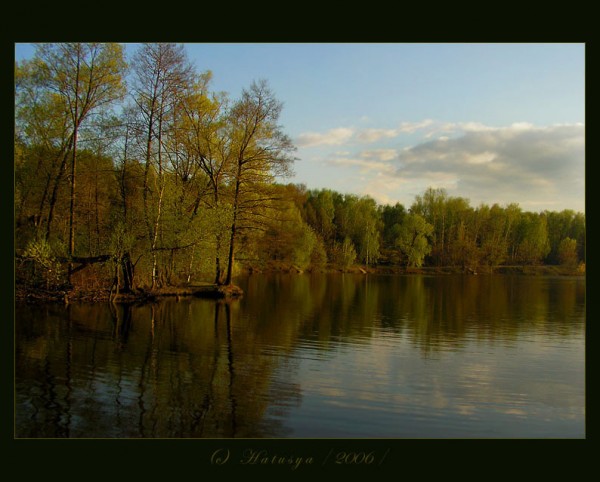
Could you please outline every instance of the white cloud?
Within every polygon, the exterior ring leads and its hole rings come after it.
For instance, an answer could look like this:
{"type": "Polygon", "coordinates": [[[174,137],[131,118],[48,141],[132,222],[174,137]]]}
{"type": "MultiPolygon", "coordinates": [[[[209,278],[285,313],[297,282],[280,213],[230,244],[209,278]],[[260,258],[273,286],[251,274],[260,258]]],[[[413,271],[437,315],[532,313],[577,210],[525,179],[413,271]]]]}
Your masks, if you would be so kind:
{"type": "Polygon", "coordinates": [[[536,128],[532,124],[525,122],[519,122],[517,123],[513,123],[511,126],[512,129],[519,130],[528,130],[536,128]]]}
{"type": "Polygon", "coordinates": [[[356,138],[361,142],[366,143],[370,143],[375,142],[383,138],[393,138],[398,136],[399,132],[395,129],[375,129],[371,128],[369,129],[365,129],[357,133],[356,138]]]}
{"type": "Polygon", "coordinates": [[[466,197],[476,202],[519,202],[524,208],[544,205],[548,208],[566,206],[583,211],[584,201],[584,129],[582,125],[570,125],[538,127],[525,123],[517,123],[505,128],[493,128],[472,124],[462,124],[465,131],[462,136],[441,140],[429,141],[399,152],[399,167],[395,175],[410,179],[422,178],[434,180],[432,172],[438,177],[442,174],[456,178],[456,193],[450,193],[466,197]]]}
{"type": "Polygon", "coordinates": [[[484,151],[483,152],[473,153],[466,153],[465,160],[467,164],[486,164],[492,162],[496,158],[496,154],[494,152],[484,151]]]}
{"type": "Polygon", "coordinates": [[[354,156],[349,156],[347,152],[338,152],[336,157],[330,158],[326,163],[335,166],[358,167],[360,173],[364,174],[377,175],[384,174],[389,177],[395,173],[397,167],[395,163],[389,162],[398,158],[398,152],[394,149],[376,149],[372,150],[365,150],[358,153],[354,156]]]}
{"type": "Polygon", "coordinates": [[[328,164],[345,167],[359,167],[361,173],[367,173],[375,175],[378,173],[386,173],[387,175],[391,175],[395,173],[396,167],[389,163],[377,160],[356,158],[336,158],[328,161],[328,164]]]}
{"type": "Polygon", "coordinates": [[[379,203],[382,204],[393,204],[398,201],[397,192],[408,190],[410,187],[410,181],[389,174],[385,172],[377,172],[368,179],[363,182],[361,187],[355,192],[360,195],[369,195],[379,203]]]}
{"type": "Polygon", "coordinates": [[[434,121],[430,119],[426,119],[419,122],[402,122],[398,130],[399,132],[406,133],[412,133],[430,126],[434,124],[434,121]]]}
{"type": "Polygon", "coordinates": [[[424,129],[433,125],[434,121],[430,119],[428,119],[418,122],[402,122],[396,129],[377,129],[371,128],[362,130],[357,133],[356,137],[360,142],[369,143],[376,142],[379,140],[386,138],[394,138],[399,136],[402,134],[412,134],[417,131],[424,129]]]}
{"type": "MultiPolygon", "coordinates": [[[[505,127],[494,127],[475,122],[445,123],[425,121],[409,125],[405,123],[396,129],[333,129],[324,134],[313,134],[305,137],[306,144],[347,143],[334,154],[328,154],[325,163],[333,172],[340,168],[346,183],[344,191],[370,195],[380,202],[401,202],[410,206],[416,194],[420,194],[428,187],[444,187],[451,196],[466,197],[474,207],[480,203],[493,204],[519,203],[524,210],[548,209],[553,210],[572,209],[580,211],[585,210],[585,129],[583,124],[557,125],[541,127],[520,121],[505,127]],[[430,136],[408,148],[400,144],[395,148],[373,145],[373,149],[357,150],[354,141],[389,138],[394,133],[400,134],[401,127],[407,130],[421,128],[430,136]]],[[[331,181],[339,185],[341,177],[337,176],[331,181]]]]}
{"type": "Polygon", "coordinates": [[[360,158],[367,159],[383,161],[389,161],[393,159],[397,158],[398,154],[397,150],[393,149],[376,149],[374,150],[364,151],[360,153],[360,158]]]}
{"type": "Polygon", "coordinates": [[[340,145],[350,141],[356,141],[360,143],[374,143],[383,139],[390,139],[395,138],[403,134],[412,134],[417,131],[430,127],[434,125],[434,121],[430,119],[417,122],[403,122],[396,128],[366,128],[357,130],[353,128],[342,127],[331,129],[323,133],[313,132],[301,133],[296,140],[297,147],[311,147],[331,145],[340,145]]]}
{"type": "Polygon", "coordinates": [[[341,145],[350,139],[354,133],[354,129],[341,127],[329,130],[325,133],[316,133],[312,132],[300,134],[295,143],[300,147],[313,147],[323,145],[341,145]]]}
{"type": "Polygon", "coordinates": [[[456,127],[461,130],[468,132],[480,132],[493,131],[498,128],[493,127],[477,122],[467,122],[465,123],[458,123],[456,127]]]}

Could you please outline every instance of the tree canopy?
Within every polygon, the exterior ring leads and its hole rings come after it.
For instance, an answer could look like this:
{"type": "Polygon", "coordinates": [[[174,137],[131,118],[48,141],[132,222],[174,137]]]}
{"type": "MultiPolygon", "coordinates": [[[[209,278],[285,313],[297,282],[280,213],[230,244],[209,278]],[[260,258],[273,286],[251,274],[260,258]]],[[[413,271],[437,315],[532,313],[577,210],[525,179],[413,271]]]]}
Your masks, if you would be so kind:
{"type": "Polygon", "coordinates": [[[372,197],[282,183],[294,164],[294,145],[279,122],[283,106],[264,79],[250,84],[236,100],[225,93],[211,92],[211,71],[198,72],[187,58],[183,45],[144,43],[129,60],[118,43],[39,44],[34,58],[15,64],[15,134],[14,145],[17,281],[25,284],[130,290],[140,286],[159,287],[203,280],[229,285],[240,268],[299,270],[346,269],[354,265],[414,267],[427,266],[453,266],[465,269],[545,263],[573,267],[585,261],[585,214],[569,211],[526,213],[516,204],[472,207],[466,198],[449,196],[444,189],[430,188],[416,197],[412,205],[379,205],[372,197]]]}

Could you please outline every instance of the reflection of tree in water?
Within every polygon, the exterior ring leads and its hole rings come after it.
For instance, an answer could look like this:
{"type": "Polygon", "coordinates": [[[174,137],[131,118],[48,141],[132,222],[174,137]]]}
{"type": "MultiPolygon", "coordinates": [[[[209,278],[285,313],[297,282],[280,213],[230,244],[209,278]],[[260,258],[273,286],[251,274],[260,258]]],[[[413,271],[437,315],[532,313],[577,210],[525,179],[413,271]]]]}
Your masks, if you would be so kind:
{"type": "Polygon", "coordinates": [[[144,436],[191,437],[257,437],[264,436],[263,414],[270,400],[266,395],[271,378],[270,374],[274,367],[274,359],[261,357],[258,350],[261,345],[260,340],[254,340],[237,317],[235,304],[194,301],[178,303],[164,302],[155,306],[156,318],[162,320],[155,333],[154,338],[146,341],[153,346],[151,350],[159,355],[157,364],[151,368],[152,374],[140,374],[141,379],[153,379],[152,389],[145,388],[139,395],[151,409],[146,411],[140,429],[145,428],[144,436]]]}
{"type": "Polygon", "coordinates": [[[16,424],[18,437],[280,437],[286,434],[285,420],[289,410],[301,402],[301,389],[294,381],[304,349],[318,350],[321,358],[333,357],[340,344],[367,344],[376,337],[401,337],[417,346],[424,354],[459,346],[470,340],[510,344],[522,335],[544,333],[559,337],[581,331],[585,302],[585,283],[580,280],[556,280],[541,278],[498,276],[437,276],[288,275],[284,276],[250,276],[245,282],[245,297],[230,304],[195,299],[171,300],[144,306],[119,305],[17,306],[16,340],[16,424]]]}
{"type": "Polygon", "coordinates": [[[385,283],[380,298],[384,300],[393,300],[396,292],[396,302],[381,304],[383,317],[388,320],[397,320],[410,338],[426,352],[453,347],[458,348],[471,339],[477,339],[492,342],[512,343],[520,336],[528,333],[569,334],[582,327],[577,323],[582,317],[585,300],[585,286],[581,279],[568,284],[547,278],[496,276],[412,276],[394,278],[391,283],[385,283]]]}
{"type": "Polygon", "coordinates": [[[274,301],[267,304],[260,299],[247,301],[245,307],[264,320],[287,319],[284,327],[279,325],[273,330],[288,329],[321,350],[335,346],[340,339],[354,343],[365,343],[374,336],[402,335],[416,344],[426,353],[443,349],[458,348],[471,339],[478,339],[511,343],[519,336],[530,332],[565,335],[581,329],[577,321],[582,319],[585,301],[585,284],[582,279],[560,280],[532,277],[447,275],[443,276],[372,276],[343,274],[339,275],[294,276],[288,275],[249,277],[247,289],[250,293],[266,293],[265,298],[274,301]]]}
{"type": "MultiPolygon", "coordinates": [[[[18,436],[82,437],[258,437],[279,434],[284,430],[278,420],[264,421],[263,416],[270,401],[271,374],[278,362],[278,358],[261,355],[260,333],[246,333],[249,329],[234,305],[189,299],[180,303],[168,301],[146,306],[69,306],[73,313],[72,334],[69,330],[69,317],[57,321],[63,328],[36,360],[46,323],[23,322],[19,338],[22,352],[18,364],[18,436]],[[71,382],[70,367],[78,367],[71,382]]],[[[284,393],[290,405],[299,397],[298,387],[290,383],[284,393]]],[[[30,309],[30,319],[40,318],[35,309],[30,309]]]]}

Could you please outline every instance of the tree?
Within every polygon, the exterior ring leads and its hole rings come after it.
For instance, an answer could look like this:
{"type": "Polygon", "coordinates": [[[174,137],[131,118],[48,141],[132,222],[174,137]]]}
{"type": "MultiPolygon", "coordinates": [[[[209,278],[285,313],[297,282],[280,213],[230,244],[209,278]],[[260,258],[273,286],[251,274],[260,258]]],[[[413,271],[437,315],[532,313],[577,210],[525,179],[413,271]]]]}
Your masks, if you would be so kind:
{"type": "Polygon", "coordinates": [[[379,234],[381,221],[375,200],[368,196],[364,196],[355,200],[352,210],[350,233],[352,239],[358,251],[358,257],[360,261],[368,265],[375,263],[379,256],[380,241],[379,234]]]}
{"type": "MultiPolygon", "coordinates": [[[[35,237],[42,235],[42,229],[45,222],[44,237],[49,241],[55,208],[67,163],[72,138],[63,98],[46,87],[42,74],[42,64],[38,57],[15,65],[15,201],[17,228],[33,227],[35,237]]],[[[26,233],[22,246],[31,237],[31,233],[26,233]]],[[[18,229],[17,235],[22,234],[22,229],[18,229]]]]}
{"type": "Polygon", "coordinates": [[[158,283],[158,244],[166,181],[167,162],[165,152],[166,141],[171,132],[176,111],[181,105],[182,99],[190,85],[194,84],[194,71],[185,54],[183,45],[159,43],[147,43],[142,46],[133,59],[133,98],[137,108],[139,117],[137,131],[141,137],[142,145],[141,152],[145,163],[143,196],[144,206],[144,219],[148,233],[149,249],[152,255],[151,283],[153,289],[158,283]]]}
{"type": "MultiPolygon", "coordinates": [[[[227,123],[227,112],[228,100],[224,94],[208,96],[207,86],[210,78],[208,72],[196,83],[183,105],[184,109],[179,130],[183,134],[185,151],[192,164],[206,176],[207,183],[206,187],[210,194],[208,201],[211,208],[221,216],[227,212],[223,208],[222,192],[224,187],[225,177],[233,162],[232,153],[232,144],[228,136],[227,123]]],[[[214,231],[215,241],[215,284],[221,284],[223,269],[221,259],[223,241],[227,232],[219,229],[214,231]]],[[[198,193],[194,203],[193,214],[197,213],[201,198],[202,190],[198,185],[198,193]]],[[[189,175],[186,171],[185,178],[189,179],[189,175]]]]}
{"type": "Polygon", "coordinates": [[[115,260],[117,272],[115,277],[118,283],[117,288],[123,285],[123,291],[130,292],[135,286],[135,266],[144,253],[145,249],[140,243],[144,238],[145,228],[144,223],[136,222],[144,219],[144,208],[142,204],[143,181],[145,168],[138,159],[132,158],[135,125],[132,118],[134,112],[130,109],[124,112],[121,144],[122,152],[115,155],[115,174],[118,193],[113,206],[113,232],[110,253],[115,260]]]}
{"type": "Polygon", "coordinates": [[[429,239],[433,232],[433,226],[426,221],[423,216],[411,212],[406,215],[396,242],[398,248],[405,257],[407,266],[418,267],[422,266],[425,257],[431,250],[429,239]]]}
{"type": "Polygon", "coordinates": [[[579,260],[583,260],[585,251],[585,216],[581,213],[576,213],[571,210],[564,210],[559,212],[544,212],[547,221],[548,235],[550,250],[546,262],[554,264],[560,263],[559,247],[563,240],[568,237],[576,241],[577,245],[577,256],[579,260]]]}
{"type": "Polygon", "coordinates": [[[431,235],[431,249],[432,257],[438,265],[442,265],[446,264],[447,247],[446,242],[448,227],[448,204],[449,198],[445,189],[429,187],[422,195],[417,195],[410,209],[412,213],[421,215],[433,228],[431,235]]]}
{"type": "Polygon", "coordinates": [[[288,174],[294,147],[279,124],[282,105],[264,81],[253,83],[237,100],[209,91],[211,72],[198,73],[188,61],[182,44],[144,44],[134,54],[128,102],[117,119],[111,107],[124,95],[126,66],[118,44],[69,43],[40,45],[33,60],[15,63],[15,238],[20,280],[33,280],[58,287],[66,273],[73,284],[95,288],[116,279],[118,287],[130,291],[136,284],[171,284],[201,276],[213,279],[216,284],[231,284],[234,268],[244,263],[278,261],[304,269],[331,264],[346,268],[352,264],[403,263],[410,266],[453,264],[467,269],[480,262],[492,268],[503,263],[571,263],[585,260],[585,214],[570,211],[535,213],[522,212],[518,204],[470,207],[468,199],[448,196],[445,190],[429,188],[406,210],[401,204],[380,206],[370,197],[275,183],[278,175],[288,174]],[[69,277],[86,265],[114,260],[110,271],[103,265],[90,276],[69,277]],[[51,261],[54,279],[39,277],[51,261]],[[69,264],[69,270],[55,269],[61,265],[69,264]]]}
{"type": "Polygon", "coordinates": [[[520,207],[517,203],[509,203],[504,209],[506,220],[505,236],[504,236],[508,251],[507,255],[513,263],[515,262],[517,257],[517,247],[519,240],[519,226],[523,213],[520,207]]]}
{"type": "Polygon", "coordinates": [[[294,148],[288,136],[284,134],[278,122],[283,105],[277,100],[265,81],[253,82],[249,89],[244,90],[240,99],[232,107],[229,118],[229,137],[232,143],[233,163],[233,171],[230,176],[233,187],[233,197],[232,201],[233,215],[230,232],[229,251],[226,278],[224,284],[228,285],[232,284],[233,267],[235,256],[236,242],[240,221],[251,222],[253,210],[269,201],[271,197],[265,188],[276,174],[284,175],[288,173],[293,159],[289,154],[294,148]]]}
{"type": "Polygon", "coordinates": [[[382,238],[383,246],[387,248],[393,248],[399,233],[399,229],[406,215],[406,210],[402,204],[397,203],[394,205],[385,205],[380,208],[380,216],[383,223],[382,228],[382,238]]]}
{"type": "Polygon", "coordinates": [[[306,219],[308,223],[321,238],[326,243],[330,243],[336,229],[334,223],[335,210],[332,191],[327,189],[313,190],[309,191],[306,203],[306,219]]]}
{"type": "Polygon", "coordinates": [[[336,265],[340,266],[345,269],[346,269],[353,265],[357,257],[356,250],[352,241],[349,237],[345,237],[342,243],[336,242],[334,244],[332,252],[332,260],[336,265]]]}
{"type": "Polygon", "coordinates": [[[281,209],[273,210],[273,219],[269,220],[267,229],[256,239],[253,247],[254,255],[264,262],[275,261],[290,265],[303,270],[309,267],[313,261],[319,265],[321,255],[319,239],[312,229],[302,218],[297,206],[290,200],[283,200],[276,203],[282,205],[281,209]],[[318,252],[313,255],[315,248],[318,252]]]}
{"type": "Polygon", "coordinates": [[[571,238],[576,240],[577,244],[577,251],[578,261],[585,262],[586,254],[586,227],[585,214],[580,212],[575,214],[571,224],[571,229],[569,235],[571,238]]]}
{"type": "Polygon", "coordinates": [[[534,213],[524,213],[517,228],[517,236],[516,259],[523,264],[537,264],[541,262],[550,251],[546,219],[545,215],[534,213]]]}
{"type": "Polygon", "coordinates": [[[480,239],[481,248],[480,250],[482,262],[489,267],[493,268],[501,264],[506,259],[508,247],[506,232],[508,228],[508,222],[506,212],[498,204],[494,204],[490,209],[486,204],[479,207],[479,215],[483,224],[480,239]]]}
{"type": "Polygon", "coordinates": [[[564,266],[573,267],[577,265],[578,258],[577,253],[577,241],[568,237],[562,240],[559,244],[558,251],[558,255],[560,264],[564,266]]]}
{"type": "MultiPolygon", "coordinates": [[[[75,249],[75,212],[78,142],[81,129],[84,123],[96,109],[104,108],[124,95],[123,76],[126,68],[121,45],[112,43],[63,43],[59,44],[40,44],[36,52],[37,62],[44,85],[61,99],[67,115],[70,135],[68,143],[71,161],[70,170],[70,194],[68,254],[72,259],[75,249]]],[[[60,174],[65,171],[67,156],[63,156],[60,174]]],[[[69,265],[69,281],[73,265],[69,265]]]]}

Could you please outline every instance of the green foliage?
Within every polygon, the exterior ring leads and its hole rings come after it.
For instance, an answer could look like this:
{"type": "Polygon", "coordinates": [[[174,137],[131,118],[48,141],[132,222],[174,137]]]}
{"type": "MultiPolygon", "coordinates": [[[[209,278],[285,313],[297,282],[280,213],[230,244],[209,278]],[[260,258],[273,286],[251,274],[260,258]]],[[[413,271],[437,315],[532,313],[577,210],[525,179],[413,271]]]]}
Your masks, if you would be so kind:
{"type": "Polygon", "coordinates": [[[347,237],[351,241],[356,252],[358,261],[367,264],[374,264],[379,257],[381,232],[383,225],[381,218],[381,212],[376,202],[368,196],[359,197],[351,194],[342,195],[336,192],[327,189],[309,191],[304,209],[304,219],[320,237],[324,243],[330,259],[340,259],[340,249],[347,237]]]}
{"type": "Polygon", "coordinates": [[[548,235],[550,251],[545,262],[552,264],[561,264],[559,249],[561,242],[567,237],[576,241],[577,245],[577,257],[579,261],[585,261],[585,216],[581,213],[576,213],[571,210],[565,210],[558,212],[544,212],[547,221],[548,235]]]}
{"type": "Polygon", "coordinates": [[[376,262],[379,256],[380,240],[380,214],[377,208],[377,204],[371,197],[363,196],[355,201],[351,209],[351,221],[350,231],[351,237],[357,249],[358,259],[363,263],[368,265],[376,262]]]}
{"type": "Polygon", "coordinates": [[[407,266],[418,267],[422,266],[426,255],[431,251],[431,247],[429,239],[433,232],[433,226],[426,221],[424,217],[418,214],[410,213],[405,217],[405,221],[402,225],[399,235],[396,241],[396,245],[405,258],[407,266]]]}
{"type": "Polygon", "coordinates": [[[568,237],[562,240],[559,244],[558,249],[558,256],[560,264],[564,266],[572,267],[576,266],[578,261],[577,250],[577,241],[568,237]]]}
{"type": "Polygon", "coordinates": [[[23,256],[30,264],[29,271],[26,282],[35,286],[44,286],[48,289],[55,288],[61,285],[64,280],[64,271],[53,253],[50,245],[44,238],[36,240],[30,241],[23,252],[23,256]]]}
{"type": "Polygon", "coordinates": [[[350,238],[346,237],[342,243],[335,242],[332,252],[332,260],[334,264],[343,268],[346,269],[350,267],[355,263],[357,256],[356,250],[350,238]]]}
{"type": "Polygon", "coordinates": [[[129,230],[127,225],[122,222],[116,222],[116,223],[111,233],[109,243],[109,251],[116,260],[121,260],[125,253],[132,251],[135,243],[135,238],[129,230]]]}
{"type": "Polygon", "coordinates": [[[480,259],[483,264],[492,268],[500,265],[507,258],[509,224],[505,210],[495,204],[490,208],[483,204],[479,209],[479,214],[482,224],[480,236],[480,259]]]}
{"type": "Polygon", "coordinates": [[[310,268],[316,270],[320,270],[325,268],[327,264],[328,260],[327,255],[324,244],[321,238],[316,235],[315,244],[312,251],[310,259],[310,268]]]}
{"type": "Polygon", "coordinates": [[[522,264],[539,264],[547,255],[550,251],[550,245],[548,239],[547,225],[545,216],[533,213],[525,213],[521,218],[520,222],[517,228],[517,233],[516,260],[522,264]]]}
{"type": "Polygon", "coordinates": [[[325,189],[323,190],[317,190],[309,191],[305,206],[305,216],[307,222],[324,241],[329,242],[334,236],[336,229],[334,224],[335,208],[333,198],[333,191],[325,189]]]}
{"type": "Polygon", "coordinates": [[[175,283],[184,280],[226,280],[228,263],[234,273],[246,266],[295,266],[300,269],[347,268],[355,263],[457,266],[468,268],[516,263],[581,263],[585,261],[585,214],[571,211],[526,213],[515,204],[471,207],[467,199],[449,196],[444,189],[430,188],[416,197],[409,211],[399,203],[381,206],[371,197],[340,193],[329,189],[308,190],[303,186],[273,184],[276,175],[289,173],[294,147],[279,124],[282,105],[263,81],[252,84],[237,100],[229,101],[227,94],[210,92],[210,73],[196,73],[180,44],[144,44],[133,57],[131,83],[125,84],[126,63],[119,44],[40,44],[35,58],[15,65],[15,239],[17,252],[26,253],[19,275],[33,283],[58,286],[63,275],[57,257],[110,255],[142,284],[175,283]],[[118,118],[109,107],[126,93],[133,99],[118,118]],[[74,138],[77,137],[77,169],[72,176],[74,138]],[[68,241],[73,232],[74,247],[68,241]]]}
{"type": "Polygon", "coordinates": [[[290,202],[285,205],[285,209],[280,209],[274,213],[274,218],[268,222],[268,228],[262,236],[253,238],[255,245],[252,250],[254,258],[258,258],[263,266],[272,261],[288,267],[293,266],[302,270],[312,267],[322,267],[326,262],[326,256],[324,252],[323,244],[318,235],[303,220],[296,204],[290,202]]]}
{"type": "Polygon", "coordinates": [[[400,231],[400,228],[406,215],[406,210],[402,204],[396,203],[394,206],[386,205],[379,208],[380,212],[380,216],[382,223],[382,240],[384,248],[393,248],[400,231]]]}
{"type": "Polygon", "coordinates": [[[310,227],[303,223],[299,231],[299,235],[293,249],[292,260],[295,265],[302,269],[306,269],[311,264],[312,254],[317,243],[317,237],[310,227]]]}

